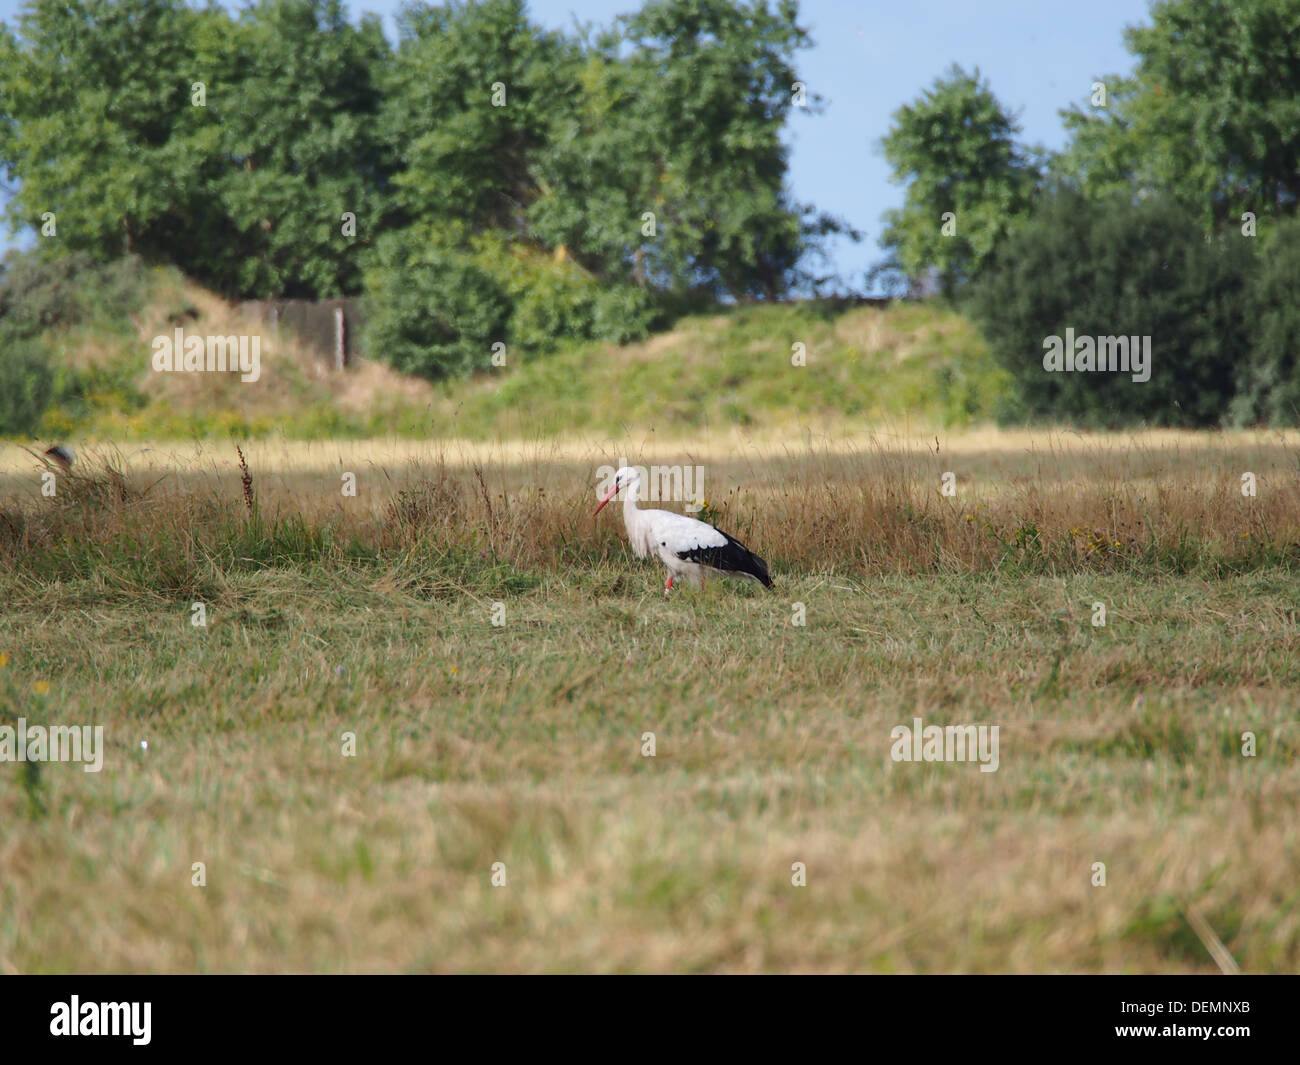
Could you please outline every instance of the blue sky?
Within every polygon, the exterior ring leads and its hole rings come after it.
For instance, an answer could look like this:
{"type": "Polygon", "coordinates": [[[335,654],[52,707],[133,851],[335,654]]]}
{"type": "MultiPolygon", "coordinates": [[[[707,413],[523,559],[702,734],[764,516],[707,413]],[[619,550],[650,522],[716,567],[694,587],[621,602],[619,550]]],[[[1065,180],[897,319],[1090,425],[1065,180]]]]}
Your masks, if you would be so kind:
{"type": "MultiPolygon", "coordinates": [[[[1089,0],[1085,3],[1042,0],[909,0],[906,4],[854,2],[847,0],[802,0],[802,20],[815,42],[796,64],[810,91],[825,98],[822,114],[796,113],[786,133],[791,151],[790,185],[796,199],[841,217],[865,235],[858,245],[842,239],[832,246],[832,267],[852,289],[861,289],[866,270],[884,256],[878,245],[882,212],[901,203],[902,189],[889,181],[889,170],[876,145],[889,128],[891,113],[916,96],[955,61],[968,69],[978,67],[1002,103],[1019,114],[1025,140],[1058,149],[1065,141],[1058,110],[1086,100],[1095,77],[1130,70],[1133,61],[1123,46],[1123,27],[1147,21],[1147,0],[1089,0]]],[[[636,0],[529,0],[532,19],[550,29],[571,29],[575,18],[602,25],[640,5],[636,0]]],[[[401,0],[366,0],[348,5],[354,17],[363,10],[382,14],[391,40],[397,36],[393,17],[401,0]]],[[[11,22],[22,6],[21,0],[0,0],[0,21],[11,22]]]]}

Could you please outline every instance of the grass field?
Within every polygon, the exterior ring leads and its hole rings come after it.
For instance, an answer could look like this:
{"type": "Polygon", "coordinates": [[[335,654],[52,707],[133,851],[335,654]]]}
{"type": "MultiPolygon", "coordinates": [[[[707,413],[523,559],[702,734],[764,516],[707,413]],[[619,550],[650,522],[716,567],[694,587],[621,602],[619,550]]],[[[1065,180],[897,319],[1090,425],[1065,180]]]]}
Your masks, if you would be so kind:
{"type": "Polygon", "coordinates": [[[108,748],[103,771],[0,764],[0,971],[631,971],[1136,972],[1295,971],[1300,964],[1299,512],[1296,436],[1159,434],[1105,437],[984,433],[934,436],[593,441],[515,446],[374,441],[311,445],[269,441],[247,447],[253,509],[247,507],[233,444],[164,445],[88,454],[50,499],[40,496],[39,464],[12,446],[0,458],[0,715],[53,724],[102,723],[108,748]],[[632,461],[703,465],[707,514],[770,560],[775,591],[721,582],[663,597],[661,566],[630,557],[616,510],[592,521],[597,466],[632,461]],[[923,722],[999,726],[999,766],[891,761],[892,728],[923,722]],[[357,497],[340,494],[342,473],[357,473],[357,497]]]}

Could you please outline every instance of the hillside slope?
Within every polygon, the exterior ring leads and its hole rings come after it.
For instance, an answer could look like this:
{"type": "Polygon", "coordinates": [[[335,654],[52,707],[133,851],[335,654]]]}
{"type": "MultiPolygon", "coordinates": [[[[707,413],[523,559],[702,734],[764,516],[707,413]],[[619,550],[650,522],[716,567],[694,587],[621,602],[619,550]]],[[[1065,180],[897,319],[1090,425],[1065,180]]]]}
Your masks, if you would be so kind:
{"type": "Polygon", "coordinates": [[[389,435],[483,439],[655,430],[665,434],[727,428],[777,432],[796,427],[825,431],[904,423],[916,429],[963,426],[990,421],[1008,383],[973,326],[955,313],[923,305],[869,306],[803,303],[720,308],[713,314],[684,318],[672,329],[632,345],[584,344],[541,355],[507,350],[506,363],[467,380],[431,384],[365,359],[341,375],[332,372],[286,329],[278,335],[207,292],[161,270],[153,296],[141,311],[120,320],[98,321],[46,338],[66,376],[60,399],[41,425],[45,436],[74,439],[131,440],[223,436],[352,437],[389,435]],[[151,368],[151,339],[181,326],[190,335],[261,333],[261,379],[244,384],[232,373],[156,373],[151,368]]]}

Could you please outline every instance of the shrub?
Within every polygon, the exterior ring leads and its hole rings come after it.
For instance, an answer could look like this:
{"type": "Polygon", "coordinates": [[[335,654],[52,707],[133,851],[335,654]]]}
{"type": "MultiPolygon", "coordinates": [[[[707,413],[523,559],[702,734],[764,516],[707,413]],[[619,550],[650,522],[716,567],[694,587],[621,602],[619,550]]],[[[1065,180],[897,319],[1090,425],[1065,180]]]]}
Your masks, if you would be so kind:
{"type": "Polygon", "coordinates": [[[511,344],[537,353],[552,350],[561,341],[609,340],[620,344],[645,336],[653,309],[646,291],[636,286],[601,282],[570,258],[508,246],[498,239],[479,238],[475,260],[497,280],[512,300],[508,332],[511,344]]]}
{"type": "Polygon", "coordinates": [[[1246,294],[1245,305],[1250,324],[1252,343],[1249,357],[1239,366],[1237,391],[1232,410],[1234,422],[1247,424],[1300,425],[1300,366],[1296,346],[1300,333],[1300,306],[1295,298],[1300,286],[1300,219],[1279,224],[1262,248],[1260,260],[1246,294]]]}
{"type": "Polygon", "coordinates": [[[433,248],[413,257],[406,252],[404,232],[381,242],[367,276],[367,322],[364,333],[366,350],[400,370],[434,379],[460,375],[490,366],[492,343],[505,340],[510,304],[505,290],[466,254],[433,248]]]}
{"type": "Polygon", "coordinates": [[[1014,378],[1019,410],[1029,419],[1057,420],[1098,427],[1143,423],[1173,426],[1206,426],[1230,420],[1237,364],[1247,356],[1251,340],[1242,299],[1253,265],[1250,244],[1235,233],[1207,241],[1199,225],[1174,205],[1161,199],[1088,201],[1067,189],[1048,195],[1025,225],[1009,236],[971,290],[969,304],[995,354],[1014,378]],[[1151,336],[1151,379],[1136,383],[1130,374],[1118,372],[1046,372],[1043,363],[1046,337],[1064,336],[1068,327],[1080,336],[1151,336]]]}
{"type": "Polygon", "coordinates": [[[0,319],[0,435],[24,435],[33,432],[50,402],[53,388],[53,374],[46,349],[38,339],[12,327],[0,319]]]}
{"type": "Polygon", "coordinates": [[[149,295],[152,283],[151,273],[139,257],[131,256],[106,264],[98,264],[86,253],[76,252],[49,259],[36,250],[10,252],[6,257],[0,279],[0,316],[13,328],[30,336],[51,328],[73,326],[99,316],[121,319],[142,306],[149,295]]]}
{"type": "Polygon", "coordinates": [[[494,342],[532,352],[549,352],[561,342],[600,339],[622,343],[645,336],[654,311],[651,298],[640,287],[602,283],[572,260],[535,250],[527,250],[490,235],[480,236],[458,251],[446,234],[427,233],[417,239],[404,230],[380,242],[367,273],[367,312],[370,316],[363,338],[367,352],[400,370],[438,379],[490,368],[494,342]]]}

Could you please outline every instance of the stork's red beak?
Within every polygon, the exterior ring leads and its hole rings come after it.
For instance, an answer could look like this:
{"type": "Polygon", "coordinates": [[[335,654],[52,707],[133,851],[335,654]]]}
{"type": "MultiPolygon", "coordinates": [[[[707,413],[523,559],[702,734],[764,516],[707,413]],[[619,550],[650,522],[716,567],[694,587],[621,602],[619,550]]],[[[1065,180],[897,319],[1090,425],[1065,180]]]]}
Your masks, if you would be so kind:
{"type": "Polygon", "coordinates": [[[593,513],[593,517],[597,515],[600,511],[618,492],[619,486],[616,481],[614,485],[604,497],[596,509],[593,513]]]}

